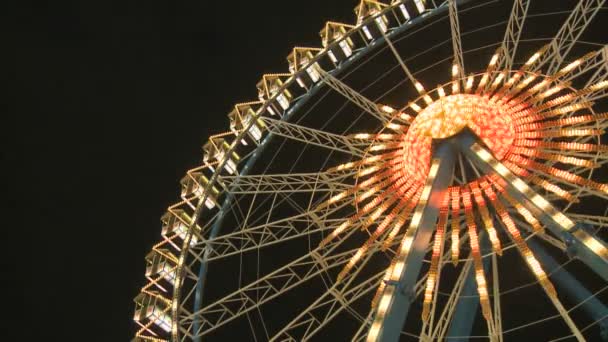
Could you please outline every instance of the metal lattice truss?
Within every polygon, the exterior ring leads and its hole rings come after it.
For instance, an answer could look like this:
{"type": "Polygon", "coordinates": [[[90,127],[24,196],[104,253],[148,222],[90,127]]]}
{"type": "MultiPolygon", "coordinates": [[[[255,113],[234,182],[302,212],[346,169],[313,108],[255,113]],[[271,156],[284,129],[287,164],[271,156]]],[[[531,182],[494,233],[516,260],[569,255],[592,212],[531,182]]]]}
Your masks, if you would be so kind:
{"type": "Polygon", "coordinates": [[[451,33],[452,39],[452,45],[454,57],[454,69],[452,73],[453,78],[458,79],[464,79],[465,74],[463,53],[462,52],[462,46],[460,34],[460,26],[458,17],[457,4],[456,0],[448,0],[451,33]]]}
{"type": "Polygon", "coordinates": [[[294,174],[255,175],[249,176],[224,176],[220,177],[220,182],[226,191],[233,194],[279,193],[312,192],[337,192],[345,190],[353,186],[348,180],[354,175],[354,170],[347,170],[344,172],[337,171],[316,173],[294,174]]]}
{"type": "Polygon", "coordinates": [[[390,114],[381,110],[379,105],[373,102],[341,81],[324,70],[320,70],[320,72],[323,82],[342,95],[354,104],[356,105],[372,116],[384,123],[388,122],[391,118],[390,114]]]}
{"type": "MultiPolygon", "coordinates": [[[[339,332],[355,341],[396,341],[405,334],[425,342],[472,336],[478,309],[486,338],[501,342],[509,333],[534,326],[542,321],[511,326],[506,317],[510,294],[532,285],[542,290],[549,319],[561,320],[568,336],[584,342],[592,328],[608,329],[608,309],[597,295],[604,289],[580,281],[564,267],[573,262],[608,283],[608,250],[601,230],[608,226],[607,212],[584,213],[579,207],[597,201],[608,202],[608,185],[597,179],[608,163],[608,146],[602,144],[608,124],[608,114],[595,111],[608,97],[608,46],[596,44],[591,52],[572,58],[581,43],[580,39],[604,5],[604,0],[579,0],[552,40],[538,51],[522,51],[520,42],[535,43],[523,35],[532,0],[514,0],[501,42],[475,51],[498,47],[485,70],[465,70],[463,43],[469,32],[460,32],[469,12],[482,11],[494,2],[449,0],[440,2],[418,0],[385,2],[362,0],[356,8],[356,25],[328,22],[321,32],[323,48],[296,47],[288,58],[290,73],[266,74],[258,84],[259,100],[238,104],[229,115],[232,131],[211,137],[203,149],[203,165],[189,171],[182,181],[181,201],[171,206],[162,219],[162,239],[146,257],[146,284],[135,300],[136,342],[199,341],[216,336],[251,333],[251,338],[274,341],[307,341],[332,329],[332,323],[345,318],[355,322],[356,330],[339,332]],[[367,96],[368,86],[358,89],[349,84],[347,70],[378,48],[390,50],[396,69],[403,69],[402,84],[415,87],[418,97],[391,107],[367,96]],[[300,112],[319,89],[340,94],[342,100],[369,114],[379,127],[371,129],[349,115],[344,127],[317,127],[300,112]],[[452,54],[434,64],[420,60],[437,46],[412,57],[407,47],[409,35],[430,28],[439,20],[449,20],[452,54]],[[509,252],[517,255],[521,268],[535,279],[512,289],[501,283],[506,275],[501,257],[509,252]],[[296,162],[281,166],[287,171],[269,172],[280,161],[283,144],[271,156],[266,147],[278,141],[298,147],[296,162]],[[274,320],[265,309],[281,303],[288,296],[302,298],[296,315],[274,320]],[[431,90],[423,85],[426,69],[452,67],[443,83],[431,90]],[[215,277],[223,271],[239,281],[235,283],[214,284],[215,277]],[[594,324],[582,327],[574,311],[581,310],[594,324]],[[404,323],[413,313],[421,316],[414,329],[404,323]],[[251,332],[230,330],[247,324],[251,332]],[[557,252],[569,257],[557,260],[552,257],[557,252]],[[307,166],[303,156],[316,160],[307,166]],[[262,266],[271,257],[271,269],[262,266]]],[[[335,117],[323,112],[323,120],[330,123],[335,117]]],[[[386,74],[373,79],[381,83],[386,74]]]]}
{"type": "Polygon", "coordinates": [[[525,20],[528,10],[530,4],[530,0],[515,0],[513,5],[503,40],[500,47],[500,52],[498,55],[498,60],[496,63],[498,70],[511,69],[513,65],[518,45],[523,29],[525,20]]]}
{"type": "Polygon", "coordinates": [[[546,63],[550,63],[545,74],[554,74],[566,60],[567,56],[589,24],[592,22],[593,18],[605,3],[605,0],[581,0],[579,2],[551,42],[548,45],[548,51],[542,54],[532,67],[532,70],[539,71],[546,63]]]}
{"type": "Polygon", "coordinates": [[[318,130],[269,118],[261,118],[270,133],[287,138],[292,139],[309,144],[361,157],[364,155],[365,142],[347,137],[318,130]]]}

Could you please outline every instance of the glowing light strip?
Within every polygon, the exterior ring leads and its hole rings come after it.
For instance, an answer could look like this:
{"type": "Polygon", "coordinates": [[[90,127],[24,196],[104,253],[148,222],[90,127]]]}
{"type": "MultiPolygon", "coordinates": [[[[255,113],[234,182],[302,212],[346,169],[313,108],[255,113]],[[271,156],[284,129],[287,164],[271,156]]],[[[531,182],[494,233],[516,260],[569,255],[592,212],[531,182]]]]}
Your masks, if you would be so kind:
{"type": "Polygon", "coordinates": [[[540,264],[534,256],[525,242],[515,224],[502,204],[497,198],[490,187],[484,189],[489,198],[492,198],[492,203],[508,232],[522,256],[530,268],[541,285],[550,297],[556,298],[556,291],[540,264]]]}
{"type": "Polygon", "coordinates": [[[593,129],[557,129],[559,130],[537,131],[531,131],[516,133],[516,139],[528,139],[545,138],[566,137],[589,136],[601,135],[605,132],[603,130],[593,129]]]}
{"type": "Polygon", "coordinates": [[[340,165],[338,167],[329,169],[328,172],[335,170],[340,171],[347,169],[358,167],[363,165],[372,164],[380,161],[384,161],[391,160],[399,154],[399,151],[396,151],[388,153],[373,156],[360,160],[361,161],[352,162],[340,165]]]}
{"type": "MultiPolygon", "coordinates": [[[[334,229],[330,234],[321,241],[319,245],[320,247],[324,246],[331,241],[344,232],[347,228],[351,226],[364,215],[368,213],[381,203],[383,205],[375,211],[371,216],[373,220],[368,219],[366,223],[370,221],[372,222],[379,217],[382,213],[384,211],[398,199],[394,191],[386,191],[378,196],[368,203],[354,215],[349,218],[345,221],[339,226],[334,229]],[[384,199],[388,196],[390,196],[385,202],[384,199]]],[[[350,192],[353,189],[349,189],[350,192]]]]}
{"type": "Polygon", "coordinates": [[[462,191],[462,198],[464,207],[466,223],[468,228],[470,246],[474,260],[477,288],[480,299],[480,304],[482,309],[482,313],[487,322],[493,321],[488,294],[487,285],[483,268],[482,258],[479,243],[479,239],[475,222],[472,203],[471,199],[471,195],[468,189],[464,188],[462,191]]]}
{"type": "Polygon", "coordinates": [[[374,173],[384,168],[382,164],[378,164],[373,166],[372,166],[362,169],[357,172],[356,177],[363,177],[374,173]]]}
{"type": "Polygon", "coordinates": [[[543,115],[535,115],[521,119],[515,120],[516,125],[515,129],[517,132],[541,130],[558,127],[574,125],[602,120],[608,118],[608,112],[595,115],[583,115],[564,118],[538,123],[531,123],[533,122],[542,120],[548,118],[543,115]]]}
{"type": "Polygon", "coordinates": [[[368,198],[372,196],[384,188],[392,182],[394,182],[395,181],[391,178],[379,183],[375,186],[366,191],[362,194],[356,197],[355,203],[360,203],[364,201],[368,198]]]}
{"type": "Polygon", "coordinates": [[[551,183],[547,180],[543,179],[536,175],[529,175],[528,180],[548,191],[551,192],[567,201],[574,202],[578,202],[578,200],[570,193],[555,184],[551,183]]]}
{"type": "Polygon", "coordinates": [[[506,94],[508,90],[510,90],[521,78],[524,74],[522,73],[524,72],[518,71],[512,75],[507,82],[506,81],[501,91],[502,91],[506,94]]]}
{"type": "Polygon", "coordinates": [[[459,220],[460,210],[460,187],[452,187],[450,192],[452,213],[451,218],[451,256],[452,262],[455,266],[458,262],[460,248],[459,250],[460,224],[459,220]]]}
{"type": "Polygon", "coordinates": [[[518,165],[508,160],[504,160],[503,162],[506,167],[510,170],[517,175],[521,177],[527,177],[529,176],[529,172],[518,165]]]}
{"type": "Polygon", "coordinates": [[[597,166],[593,161],[589,160],[552,153],[544,152],[534,149],[523,147],[514,147],[510,149],[510,153],[521,155],[534,158],[542,159],[550,161],[555,161],[567,164],[584,167],[593,168],[597,166]]]}
{"type": "Polygon", "coordinates": [[[594,181],[563,170],[548,166],[537,162],[528,158],[523,157],[516,155],[508,155],[507,158],[515,163],[526,166],[531,169],[535,169],[556,177],[572,183],[580,185],[589,187],[608,194],[608,184],[599,183],[594,181]]]}
{"type": "Polygon", "coordinates": [[[376,134],[362,133],[358,133],[350,136],[354,139],[361,140],[395,140],[399,139],[402,135],[388,134],[376,134]]]}
{"type": "Polygon", "coordinates": [[[548,201],[538,194],[533,191],[528,185],[519,178],[514,175],[502,164],[495,159],[489,152],[476,143],[470,148],[480,158],[490,165],[494,170],[508,182],[518,191],[525,196],[541,210],[551,217],[554,222],[561,226],[564,230],[568,231],[574,228],[574,223],[562,213],[554,208],[548,201]]]}
{"type": "Polygon", "coordinates": [[[474,77],[475,76],[471,75],[467,78],[467,81],[465,87],[465,93],[470,93],[471,90],[473,86],[474,81],[474,77]]]}
{"type": "Polygon", "coordinates": [[[444,87],[438,86],[437,91],[440,98],[444,98],[446,95],[445,90],[442,88],[444,87]]]}
{"type": "Polygon", "coordinates": [[[379,285],[374,296],[374,297],[371,302],[371,308],[373,308],[377,305],[380,298],[386,286],[386,282],[390,281],[389,280],[390,275],[392,272],[394,268],[397,259],[393,259],[391,262],[384,275],[383,280],[379,285]]]}
{"type": "Polygon", "coordinates": [[[431,263],[428,274],[424,296],[422,315],[422,318],[424,322],[428,321],[430,310],[431,302],[433,298],[433,292],[436,287],[437,276],[439,269],[439,263],[440,255],[443,249],[444,233],[447,226],[447,223],[449,211],[449,202],[450,196],[448,192],[446,192],[441,203],[439,215],[432,251],[431,263]]]}
{"type": "Polygon", "coordinates": [[[376,144],[372,145],[369,149],[369,151],[374,152],[378,151],[396,149],[402,147],[404,143],[402,142],[389,142],[391,143],[386,143],[376,144]]]}
{"type": "MultiPolygon", "coordinates": [[[[507,193],[502,186],[497,183],[493,183],[493,184],[501,194],[503,198],[509,202],[524,219],[529,224],[532,226],[534,232],[543,232],[544,229],[540,222],[533,216],[531,212],[507,193]]],[[[498,200],[491,187],[487,185],[484,190],[490,197],[493,202],[498,200]]]]}
{"type": "Polygon", "coordinates": [[[454,61],[454,63],[452,67],[452,94],[458,94],[460,91],[460,81],[459,77],[460,73],[460,68],[456,61],[454,61]]]}
{"type": "Polygon", "coordinates": [[[544,148],[559,150],[569,150],[591,152],[608,152],[608,146],[604,145],[583,143],[571,142],[552,142],[536,140],[524,139],[514,139],[514,146],[521,146],[528,147],[528,146],[544,148]]]}
{"type": "Polygon", "coordinates": [[[499,85],[503,80],[506,75],[506,71],[502,71],[504,72],[500,72],[494,81],[491,85],[489,91],[490,93],[494,92],[499,85]]]}
{"type": "Polygon", "coordinates": [[[483,224],[491,242],[493,249],[498,255],[502,255],[502,250],[500,241],[497,235],[496,229],[495,229],[487,207],[481,191],[477,182],[477,181],[468,183],[470,188],[476,203],[477,203],[478,210],[481,216],[483,224]]]}
{"type": "Polygon", "coordinates": [[[489,75],[487,71],[486,73],[484,73],[476,89],[476,94],[481,94],[483,91],[489,79],[489,75]]]}
{"type": "Polygon", "coordinates": [[[595,52],[590,52],[583,56],[570,63],[557,72],[554,76],[554,77],[558,78],[563,76],[567,74],[573,70],[584,62],[592,58],[597,53],[595,52]]]}
{"type": "Polygon", "coordinates": [[[411,188],[404,196],[412,199],[405,208],[399,217],[397,221],[391,230],[385,241],[384,241],[382,246],[382,250],[386,250],[392,243],[405,223],[409,214],[413,211],[421,196],[422,195],[420,191],[418,186],[411,188]]]}
{"type": "MultiPolygon", "coordinates": [[[[422,216],[422,212],[430,196],[432,185],[439,169],[440,163],[440,159],[434,159],[431,164],[426,182],[421,194],[419,205],[402,240],[396,259],[394,266],[390,268],[389,281],[396,282],[400,279],[405,267],[405,260],[407,259],[413,239],[417,231],[422,216]]],[[[395,288],[392,286],[384,289],[376,310],[374,321],[371,326],[367,337],[367,341],[375,341],[379,333],[386,314],[394,294],[395,288]]]]}
{"type": "Polygon", "coordinates": [[[541,56],[543,54],[549,49],[550,45],[551,44],[546,44],[539,50],[535,53],[527,60],[522,69],[525,70],[529,69],[541,56]]]}
{"type": "Polygon", "coordinates": [[[388,172],[384,172],[368,179],[362,182],[351,188],[341,192],[333,196],[326,201],[320,204],[316,207],[316,211],[327,207],[343,199],[361,189],[372,185],[392,175],[388,172]]]}
{"type": "Polygon", "coordinates": [[[521,105],[513,108],[509,112],[515,119],[531,115],[537,113],[543,113],[542,117],[548,117],[573,112],[580,109],[593,106],[593,102],[585,101],[581,101],[577,103],[561,106],[567,103],[571,103],[575,100],[579,100],[581,95],[580,91],[575,93],[571,93],[557,97],[540,105],[533,107],[524,109],[525,105],[521,105]],[[554,107],[560,107],[547,112],[544,112],[554,107]]]}

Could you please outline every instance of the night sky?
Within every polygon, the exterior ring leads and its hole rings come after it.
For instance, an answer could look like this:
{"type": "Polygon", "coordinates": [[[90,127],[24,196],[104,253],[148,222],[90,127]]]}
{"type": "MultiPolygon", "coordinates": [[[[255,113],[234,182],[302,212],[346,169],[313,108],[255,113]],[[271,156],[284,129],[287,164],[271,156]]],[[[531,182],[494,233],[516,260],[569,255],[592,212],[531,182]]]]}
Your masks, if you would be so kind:
{"type": "Polygon", "coordinates": [[[12,316],[0,337],[15,335],[12,340],[85,341],[129,341],[134,332],[132,300],[144,283],[145,256],[160,239],[160,216],[179,199],[179,179],[191,168],[198,166],[202,158],[201,147],[210,135],[228,131],[227,114],[235,103],[257,99],[256,84],[264,73],[288,71],[286,57],[294,46],[320,46],[319,32],[327,20],[353,23],[356,0],[260,1],[147,1],[98,1],[21,1],[15,5],[2,4],[4,77],[9,86],[3,97],[4,114],[0,115],[0,148],[4,244],[2,261],[4,294],[11,304],[3,306],[12,316]],[[26,327],[18,332],[10,326],[26,327]]]}
{"type": "Polygon", "coordinates": [[[132,299],[144,283],[144,257],[160,237],[160,217],[168,205],[179,199],[179,180],[189,168],[197,166],[202,157],[201,147],[208,136],[228,130],[227,114],[235,103],[257,98],[255,85],[263,73],[287,71],[286,56],[294,45],[321,45],[318,33],[328,19],[352,21],[354,1],[308,1],[297,8],[284,1],[144,1],[110,2],[23,1],[5,11],[5,66],[10,86],[6,94],[11,115],[2,114],[1,154],[4,190],[3,213],[10,223],[3,226],[7,257],[2,260],[3,269],[17,274],[17,282],[6,279],[9,299],[17,299],[14,307],[20,314],[10,315],[17,323],[28,322],[24,340],[46,337],[54,341],[128,341],[134,332],[132,299]]]}

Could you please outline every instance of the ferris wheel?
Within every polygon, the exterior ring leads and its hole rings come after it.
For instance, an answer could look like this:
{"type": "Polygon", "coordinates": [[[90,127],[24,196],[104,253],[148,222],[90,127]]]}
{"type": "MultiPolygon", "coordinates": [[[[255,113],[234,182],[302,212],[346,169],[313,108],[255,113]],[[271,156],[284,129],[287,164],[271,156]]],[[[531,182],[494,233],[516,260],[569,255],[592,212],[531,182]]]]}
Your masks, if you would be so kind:
{"type": "Polygon", "coordinates": [[[210,137],[204,145],[202,165],[187,172],[182,181],[181,199],[162,216],[162,239],[146,257],[148,282],[135,299],[136,341],[268,340],[273,341],[330,340],[342,341],[589,340],[608,339],[608,250],[603,229],[608,223],[608,145],[602,145],[608,123],[608,90],[608,48],[602,22],[604,0],[565,1],[415,0],[384,2],[363,0],[355,7],[356,23],[328,22],[320,32],[322,48],[296,47],[288,57],[289,72],[263,75],[258,85],[259,100],[237,104],[229,114],[230,131],[210,137]]]}

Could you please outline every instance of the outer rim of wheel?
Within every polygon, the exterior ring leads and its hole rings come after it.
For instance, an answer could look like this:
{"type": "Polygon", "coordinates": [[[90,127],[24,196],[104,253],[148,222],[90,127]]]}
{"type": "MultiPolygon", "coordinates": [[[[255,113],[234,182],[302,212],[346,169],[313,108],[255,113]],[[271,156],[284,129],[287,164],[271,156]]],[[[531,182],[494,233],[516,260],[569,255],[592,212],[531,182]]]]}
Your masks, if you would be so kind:
{"type": "MultiPolygon", "coordinates": [[[[177,271],[176,285],[173,290],[171,315],[173,324],[172,329],[172,340],[180,340],[179,312],[182,286],[183,268],[186,259],[189,255],[190,244],[194,231],[194,226],[197,222],[201,211],[205,209],[201,204],[205,202],[212,187],[218,183],[218,172],[214,172],[199,199],[197,208],[195,212],[193,223],[188,230],[180,253],[177,271]]],[[[339,63],[330,73],[335,75],[339,74],[372,52],[385,46],[385,39],[380,37],[371,41],[366,45],[355,50],[353,55],[339,63]]],[[[293,85],[297,77],[303,75],[309,66],[326,57],[331,48],[339,45],[337,40],[318,53],[310,63],[291,75],[275,95],[263,102],[257,112],[258,116],[265,112],[271,103],[286,89],[293,85]]],[[[447,11],[447,6],[441,5],[397,26],[390,27],[387,36],[394,37],[419,26],[433,18],[447,11]]],[[[280,120],[289,121],[296,112],[304,105],[322,88],[324,82],[318,82],[299,97],[294,100],[292,104],[284,113],[280,120]]],[[[249,158],[240,172],[240,176],[247,175],[249,170],[256,162],[263,152],[268,143],[272,142],[273,134],[269,133],[253,151],[253,156],[249,158]]],[[[196,295],[203,294],[206,279],[207,261],[202,261],[199,266],[200,274],[197,285],[196,295]]],[[[375,17],[370,17],[349,31],[341,40],[356,34],[361,34],[363,27],[373,21],[375,17]]],[[[247,132],[253,125],[253,121],[235,137],[228,153],[235,151],[240,140],[246,136],[247,132]]],[[[212,225],[210,238],[216,236],[220,231],[224,214],[221,214],[212,225]]],[[[229,195],[219,207],[221,213],[232,203],[233,198],[229,195]]],[[[398,7],[399,3],[389,5],[376,16],[382,16],[398,7]]],[[[218,165],[217,169],[223,169],[228,159],[224,158],[218,165]]],[[[471,0],[460,0],[458,4],[465,4],[471,0]]]]}
{"type": "MultiPolygon", "coordinates": [[[[393,29],[387,36],[391,37],[402,33],[409,29],[417,26],[430,19],[447,11],[447,6],[443,5],[418,16],[393,29]]],[[[385,43],[385,39],[381,37],[376,39],[341,63],[331,72],[339,73],[385,43]]],[[[177,279],[175,284],[180,284],[174,288],[172,300],[173,304],[172,313],[172,340],[179,340],[179,327],[178,310],[181,297],[181,284],[177,279]]],[[[288,109],[283,117],[288,121],[298,108],[305,104],[312,95],[319,91],[323,84],[319,82],[303,96],[292,107],[288,109]]],[[[293,75],[275,95],[269,99],[260,107],[259,112],[263,113],[272,101],[276,99],[277,95],[294,83],[297,77],[304,73],[308,65],[293,75]]],[[[244,167],[242,175],[246,175],[248,170],[257,160],[264,148],[273,138],[270,133],[255,151],[256,155],[244,167]]],[[[362,31],[363,26],[372,22],[375,17],[371,17],[349,31],[343,40],[362,31]]],[[[193,231],[192,227],[190,227],[182,248],[180,261],[185,254],[187,256],[193,231]]],[[[338,45],[338,40],[325,48],[308,64],[312,65],[321,59],[327,56],[329,49],[338,45]]],[[[198,296],[204,291],[204,286],[206,262],[200,264],[199,273],[204,278],[199,278],[198,283],[204,285],[196,290],[198,296]]],[[[205,193],[198,203],[204,203],[210,190],[217,182],[216,172],[203,192],[205,193]]],[[[398,7],[399,3],[389,5],[376,16],[381,16],[398,7]]],[[[239,142],[246,134],[252,124],[245,128],[233,141],[239,142]]],[[[220,226],[214,223],[211,234],[219,232],[220,226]]],[[[176,271],[178,276],[183,272],[183,262],[176,271]]],[[[218,167],[218,169],[224,168],[227,158],[218,167]]],[[[472,0],[460,0],[459,4],[465,4],[472,0]]],[[[237,144],[232,144],[230,152],[236,149],[237,144]]],[[[222,209],[231,203],[228,201],[222,204],[222,209]]],[[[221,223],[221,217],[217,222],[221,223]]]]}

